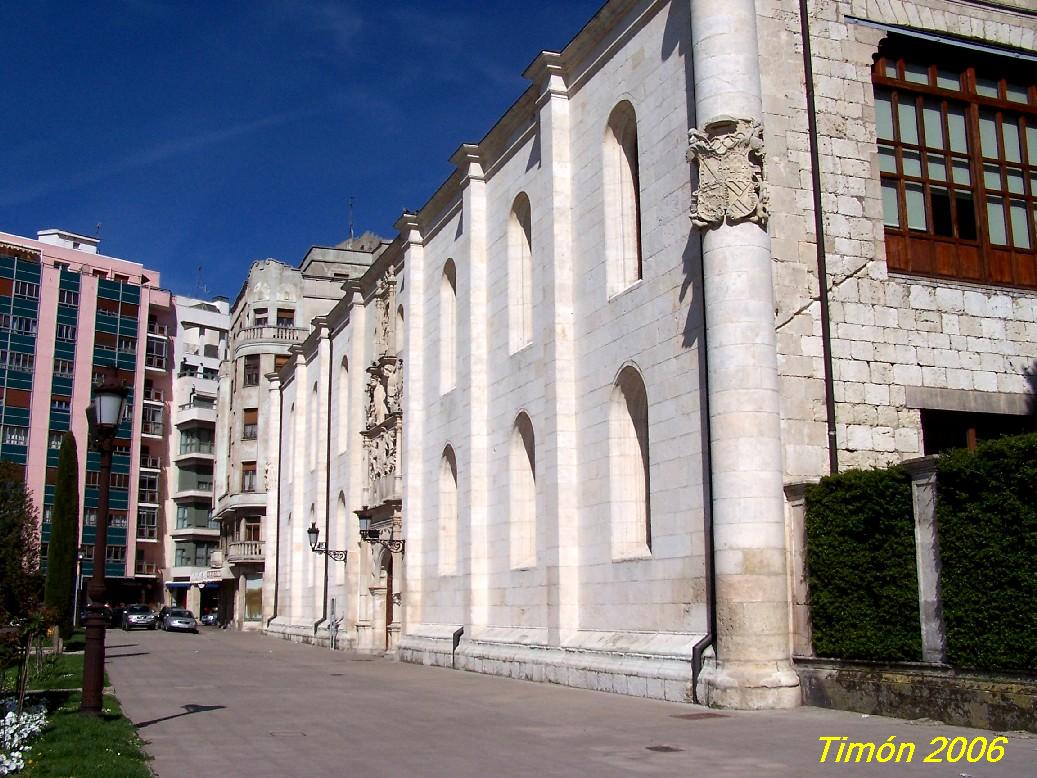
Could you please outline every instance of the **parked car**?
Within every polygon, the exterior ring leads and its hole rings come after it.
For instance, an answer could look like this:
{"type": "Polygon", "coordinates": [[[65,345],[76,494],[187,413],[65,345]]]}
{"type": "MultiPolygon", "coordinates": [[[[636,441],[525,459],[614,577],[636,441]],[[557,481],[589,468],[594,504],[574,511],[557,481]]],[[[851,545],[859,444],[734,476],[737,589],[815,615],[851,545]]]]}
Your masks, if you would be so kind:
{"type": "Polygon", "coordinates": [[[155,612],[148,606],[143,604],[137,604],[126,607],[122,625],[123,630],[128,631],[135,628],[145,628],[151,630],[156,628],[157,617],[155,612]]]}
{"type": "MultiPolygon", "coordinates": [[[[103,609],[103,613],[105,620],[105,626],[109,628],[113,627],[112,619],[113,617],[112,607],[106,605],[103,609]]],[[[89,612],[85,607],[80,612],[80,626],[84,625],[89,612]]]]}
{"type": "Polygon", "coordinates": [[[163,606],[159,611],[156,618],[157,627],[160,629],[165,629],[164,622],[167,615],[172,608],[169,606],[163,606]]]}
{"type": "Polygon", "coordinates": [[[200,622],[201,624],[207,626],[212,626],[218,623],[218,609],[213,609],[201,615],[200,622]]]}
{"type": "Polygon", "coordinates": [[[163,628],[167,631],[189,631],[194,633],[198,633],[197,622],[193,614],[189,610],[176,608],[172,608],[167,613],[164,620],[163,628]]]}

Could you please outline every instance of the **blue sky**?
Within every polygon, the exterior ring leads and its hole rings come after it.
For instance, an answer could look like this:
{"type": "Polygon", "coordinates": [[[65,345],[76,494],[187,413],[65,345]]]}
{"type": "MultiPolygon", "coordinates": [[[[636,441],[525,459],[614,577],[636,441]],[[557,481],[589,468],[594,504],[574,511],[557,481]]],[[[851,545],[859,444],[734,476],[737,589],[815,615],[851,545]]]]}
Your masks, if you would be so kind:
{"type": "Polygon", "coordinates": [[[332,245],[348,236],[347,201],[353,195],[356,232],[370,229],[387,236],[403,208],[418,209],[452,170],[448,158],[461,142],[477,141],[528,85],[520,73],[541,49],[560,49],[597,11],[604,0],[448,2],[350,2],[346,0],[93,0],[89,2],[0,2],[0,80],[5,109],[0,131],[0,230],[33,237],[38,229],[58,227],[92,235],[101,222],[101,252],[158,268],[168,289],[187,294],[199,293],[199,277],[207,294],[235,296],[251,260],[271,256],[296,264],[311,244],[332,245]]]}

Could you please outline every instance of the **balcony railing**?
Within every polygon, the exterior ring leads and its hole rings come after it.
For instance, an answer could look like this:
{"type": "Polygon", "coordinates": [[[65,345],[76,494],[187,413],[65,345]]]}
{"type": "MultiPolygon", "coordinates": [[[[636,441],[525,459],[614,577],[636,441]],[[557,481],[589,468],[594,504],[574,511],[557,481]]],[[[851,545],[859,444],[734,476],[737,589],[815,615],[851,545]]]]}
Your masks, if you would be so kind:
{"type": "Polygon", "coordinates": [[[167,366],[167,359],[165,356],[161,356],[150,354],[145,355],[145,366],[162,370],[165,370],[167,366]]]}
{"type": "Polygon", "coordinates": [[[151,387],[145,387],[142,392],[143,399],[148,401],[163,402],[164,400],[164,391],[160,389],[156,389],[151,387]]]}
{"type": "Polygon", "coordinates": [[[201,397],[195,397],[190,401],[179,406],[179,410],[187,410],[192,408],[196,408],[206,410],[215,410],[216,403],[215,398],[201,397]]]}
{"type": "Polygon", "coordinates": [[[302,342],[308,334],[306,328],[291,326],[267,325],[255,325],[242,328],[236,336],[236,342],[241,343],[260,340],[266,340],[286,342],[302,342]]]}
{"type": "Polygon", "coordinates": [[[161,324],[154,322],[149,322],[147,328],[147,332],[154,335],[167,336],[168,334],[168,326],[165,324],[161,324]]]}
{"type": "Polygon", "coordinates": [[[227,549],[227,561],[230,563],[250,561],[260,562],[264,560],[264,541],[235,541],[228,543],[227,549]]]}
{"type": "Polygon", "coordinates": [[[158,569],[156,563],[139,560],[135,561],[135,575],[144,576],[153,576],[157,575],[158,569]]]}
{"type": "Polygon", "coordinates": [[[161,469],[161,459],[157,457],[142,455],[140,458],[140,467],[147,469],[161,469]]]}

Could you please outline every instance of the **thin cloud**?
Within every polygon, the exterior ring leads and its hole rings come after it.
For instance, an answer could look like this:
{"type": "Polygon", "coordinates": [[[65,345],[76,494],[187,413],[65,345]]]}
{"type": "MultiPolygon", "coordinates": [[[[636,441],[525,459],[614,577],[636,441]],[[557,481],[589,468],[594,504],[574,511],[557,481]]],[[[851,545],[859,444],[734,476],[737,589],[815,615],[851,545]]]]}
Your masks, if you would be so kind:
{"type": "Polygon", "coordinates": [[[151,165],[179,156],[188,154],[244,136],[290,122],[314,112],[308,110],[289,113],[282,113],[182,138],[165,141],[150,147],[138,150],[120,159],[92,167],[57,180],[45,181],[0,195],[0,206],[11,206],[27,203],[47,195],[76,189],[115,175],[151,165]]]}

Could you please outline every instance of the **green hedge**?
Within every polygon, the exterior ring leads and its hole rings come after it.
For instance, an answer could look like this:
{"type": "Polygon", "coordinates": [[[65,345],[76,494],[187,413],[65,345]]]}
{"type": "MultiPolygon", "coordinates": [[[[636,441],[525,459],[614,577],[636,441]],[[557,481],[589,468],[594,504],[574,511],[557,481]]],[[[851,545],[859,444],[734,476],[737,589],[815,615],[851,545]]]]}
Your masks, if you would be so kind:
{"type": "Polygon", "coordinates": [[[980,444],[976,452],[956,451],[942,455],[938,462],[937,528],[942,569],[941,588],[949,664],[962,668],[1032,672],[1037,670],[1037,435],[1030,434],[980,444]]]}
{"type": "Polygon", "coordinates": [[[902,468],[894,467],[881,470],[852,470],[824,478],[806,491],[806,559],[814,649],[818,656],[835,658],[892,661],[921,659],[921,639],[910,478],[902,468]]]}

